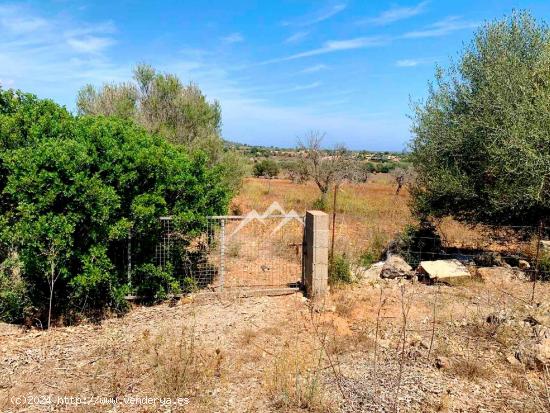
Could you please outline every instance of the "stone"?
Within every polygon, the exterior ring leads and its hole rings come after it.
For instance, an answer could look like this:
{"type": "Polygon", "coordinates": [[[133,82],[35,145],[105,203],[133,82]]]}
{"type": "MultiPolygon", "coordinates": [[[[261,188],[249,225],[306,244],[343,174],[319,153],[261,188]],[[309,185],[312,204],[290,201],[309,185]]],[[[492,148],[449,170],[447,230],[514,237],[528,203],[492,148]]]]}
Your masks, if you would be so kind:
{"type": "Polygon", "coordinates": [[[498,312],[489,314],[486,318],[486,322],[490,324],[499,325],[504,323],[508,321],[509,320],[509,316],[503,311],[498,312]]]}
{"type": "Polygon", "coordinates": [[[530,268],[531,267],[529,263],[525,260],[520,259],[518,263],[518,267],[522,270],[525,270],[530,268]]]}
{"type": "Polygon", "coordinates": [[[451,284],[470,278],[471,278],[471,274],[461,262],[455,259],[448,260],[422,261],[416,271],[424,278],[427,277],[432,282],[441,282],[451,284]]]}
{"type": "Polygon", "coordinates": [[[439,369],[446,369],[450,368],[451,364],[448,358],[446,357],[440,356],[435,359],[435,367],[437,367],[439,369]]]}
{"type": "Polygon", "coordinates": [[[548,366],[550,366],[550,338],[545,338],[536,347],[535,359],[535,363],[536,367],[540,370],[544,370],[548,366]]]}
{"type": "Polygon", "coordinates": [[[516,355],[511,354],[507,356],[506,360],[507,360],[509,364],[514,365],[518,365],[520,364],[519,360],[514,356],[516,355]]]}
{"type": "Polygon", "coordinates": [[[412,267],[401,257],[397,255],[390,255],[384,264],[381,271],[380,276],[382,278],[392,279],[412,276],[412,267]]]}
{"type": "Polygon", "coordinates": [[[360,266],[355,269],[354,272],[355,279],[362,283],[366,283],[373,282],[379,279],[381,275],[382,269],[385,263],[383,261],[372,264],[370,267],[364,267],[360,266]]]}
{"type": "Polygon", "coordinates": [[[545,253],[550,253],[550,240],[541,240],[540,243],[541,250],[545,253]]]}

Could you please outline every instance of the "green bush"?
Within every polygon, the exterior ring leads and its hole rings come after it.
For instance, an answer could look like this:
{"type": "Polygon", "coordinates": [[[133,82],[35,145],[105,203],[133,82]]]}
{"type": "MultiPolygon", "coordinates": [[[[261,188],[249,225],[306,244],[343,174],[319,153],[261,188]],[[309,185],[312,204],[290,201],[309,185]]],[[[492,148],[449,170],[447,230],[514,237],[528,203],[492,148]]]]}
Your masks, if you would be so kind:
{"type": "Polygon", "coordinates": [[[8,259],[0,265],[0,319],[9,322],[23,322],[27,312],[31,305],[28,298],[27,287],[24,280],[17,274],[18,270],[18,263],[11,259],[8,259]]]}
{"type": "Polygon", "coordinates": [[[221,178],[224,172],[223,166],[210,166],[203,152],[191,152],[181,146],[174,146],[161,137],[150,134],[130,121],[103,117],[74,117],[53,102],[40,100],[30,95],[0,91],[0,261],[6,260],[8,247],[16,249],[22,262],[21,278],[26,286],[25,297],[37,311],[37,317],[44,322],[47,318],[51,289],[54,316],[77,310],[96,312],[104,308],[119,309],[125,307],[120,298],[127,289],[127,268],[125,263],[128,235],[132,236],[132,265],[140,271],[132,285],[135,290],[158,298],[175,286],[148,263],[154,262],[156,245],[162,230],[158,217],[172,214],[175,228],[191,237],[206,229],[206,216],[225,213],[231,192],[221,178]],[[146,270],[153,271],[148,278],[143,274],[146,270]],[[147,284],[160,278],[165,281],[147,284]]]}
{"type": "Polygon", "coordinates": [[[279,166],[277,162],[273,160],[269,159],[264,159],[254,164],[253,171],[254,176],[259,177],[274,178],[278,176],[279,172],[279,166]]]}
{"type": "Polygon", "coordinates": [[[540,278],[546,281],[550,281],[550,253],[546,253],[541,255],[539,263],[539,268],[540,278]]]}
{"type": "Polygon", "coordinates": [[[329,264],[329,270],[328,279],[329,285],[334,286],[345,284],[349,284],[353,282],[353,279],[351,271],[351,264],[348,258],[344,255],[335,255],[329,264]]]}
{"type": "Polygon", "coordinates": [[[180,293],[180,287],[178,281],[172,275],[171,268],[163,269],[153,264],[145,264],[138,267],[134,272],[134,280],[137,286],[136,289],[136,294],[147,301],[157,302],[166,299],[169,293],[180,293]]]}
{"type": "Polygon", "coordinates": [[[401,256],[415,269],[422,260],[432,260],[444,257],[442,242],[435,226],[430,221],[423,221],[416,225],[407,225],[400,235],[388,246],[388,252],[394,254],[401,256]]]}
{"type": "Polygon", "coordinates": [[[312,207],[314,210],[327,211],[328,209],[328,204],[323,197],[320,197],[313,202],[312,207]]]}

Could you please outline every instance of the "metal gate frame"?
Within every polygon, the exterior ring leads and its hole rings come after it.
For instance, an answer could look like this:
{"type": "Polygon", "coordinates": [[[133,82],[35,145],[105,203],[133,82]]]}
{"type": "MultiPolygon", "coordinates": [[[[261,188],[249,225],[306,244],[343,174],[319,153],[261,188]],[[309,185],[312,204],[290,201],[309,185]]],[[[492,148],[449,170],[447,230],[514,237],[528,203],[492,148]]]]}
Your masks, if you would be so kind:
{"type": "MultiPolygon", "coordinates": [[[[266,293],[284,291],[297,291],[303,284],[304,260],[304,226],[305,216],[293,212],[286,214],[260,215],[254,212],[243,216],[232,215],[212,216],[208,217],[209,224],[205,233],[200,235],[206,237],[202,245],[206,252],[204,261],[191,264],[195,269],[183,269],[180,274],[193,279],[199,286],[199,292],[212,292],[228,290],[242,290],[248,292],[261,292],[266,293]],[[232,245],[228,239],[233,237],[238,230],[228,234],[228,226],[234,227],[233,223],[240,221],[243,228],[253,221],[259,221],[264,225],[275,219],[282,220],[268,236],[274,237],[276,232],[280,232],[279,236],[284,237],[283,230],[287,223],[295,220],[300,222],[301,226],[300,232],[294,234],[294,242],[284,246],[296,248],[294,259],[299,262],[292,262],[285,260],[274,260],[266,271],[271,271],[272,267],[279,278],[274,282],[262,284],[261,280],[257,281],[262,274],[258,272],[252,275],[250,285],[247,285],[244,275],[244,271],[235,277],[230,275],[228,280],[228,263],[231,263],[231,259],[228,255],[228,246],[232,245]],[[219,240],[219,252],[215,243],[219,240]],[[216,285],[211,284],[216,278],[216,285]],[[290,282],[281,282],[285,280],[290,282]]],[[[164,229],[161,240],[157,247],[157,264],[163,268],[174,259],[174,254],[178,251],[176,233],[172,231],[171,225],[172,217],[160,217],[164,229]]],[[[264,271],[264,264],[260,268],[264,271]]]]}

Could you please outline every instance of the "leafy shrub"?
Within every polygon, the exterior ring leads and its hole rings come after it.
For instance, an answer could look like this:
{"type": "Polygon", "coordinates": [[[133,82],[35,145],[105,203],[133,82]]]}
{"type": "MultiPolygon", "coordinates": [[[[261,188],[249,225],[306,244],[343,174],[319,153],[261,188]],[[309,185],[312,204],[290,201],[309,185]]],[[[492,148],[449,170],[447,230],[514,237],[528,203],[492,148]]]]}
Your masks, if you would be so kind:
{"type": "Polygon", "coordinates": [[[539,273],[540,273],[539,277],[546,281],[550,280],[550,253],[544,253],[546,254],[542,254],[539,260],[539,273]]]}
{"type": "Polygon", "coordinates": [[[376,253],[369,249],[369,250],[365,251],[360,255],[359,260],[359,264],[363,267],[369,267],[373,264],[379,260],[379,255],[376,254],[376,253]]]}
{"type": "Polygon", "coordinates": [[[190,152],[182,147],[169,144],[165,139],[148,133],[131,122],[113,118],[83,116],[74,118],[64,109],[50,101],[39,100],[31,95],[0,91],[0,261],[6,259],[7,245],[18,251],[22,264],[21,278],[26,286],[24,294],[32,306],[37,308],[40,319],[45,320],[52,290],[53,316],[76,310],[94,311],[106,308],[123,308],[121,298],[128,280],[125,260],[130,233],[132,238],[132,265],[140,269],[132,287],[157,299],[175,286],[170,278],[147,265],[154,261],[156,244],[162,229],[158,217],[172,214],[175,228],[192,237],[206,228],[206,216],[224,214],[231,194],[221,178],[224,172],[223,166],[210,166],[203,152],[190,152]],[[145,269],[153,271],[149,277],[144,276],[145,269]]]}
{"type": "Polygon", "coordinates": [[[180,291],[179,284],[176,279],[172,276],[170,268],[165,270],[152,264],[143,264],[134,271],[133,278],[137,284],[136,291],[137,295],[146,299],[144,300],[160,301],[166,298],[169,293],[177,293],[180,291]]]}
{"type": "Polygon", "coordinates": [[[253,171],[254,176],[258,177],[262,177],[273,178],[277,177],[279,173],[279,166],[277,162],[273,160],[269,159],[264,159],[254,164],[253,171]]]}
{"type": "Polygon", "coordinates": [[[12,259],[8,259],[0,265],[0,319],[9,322],[21,322],[24,320],[26,311],[30,306],[30,302],[27,293],[27,287],[24,280],[17,274],[18,270],[18,262],[12,259]]]}
{"type": "Polygon", "coordinates": [[[328,207],[326,200],[322,197],[320,197],[314,201],[312,205],[313,210],[327,211],[328,207]]]}
{"type": "Polygon", "coordinates": [[[423,260],[431,260],[439,258],[443,248],[441,239],[435,226],[430,221],[423,221],[416,225],[407,225],[403,231],[388,247],[386,253],[401,255],[414,269],[423,260]]]}
{"type": "Polygon", "coordinates": [[[328,279],[329,285],[335,286],[342,284],[349,284],[353,282],[351,270],[351,264],[349,259],[344,255],[335,255],[329,264],[329,270],[328,279]]]}

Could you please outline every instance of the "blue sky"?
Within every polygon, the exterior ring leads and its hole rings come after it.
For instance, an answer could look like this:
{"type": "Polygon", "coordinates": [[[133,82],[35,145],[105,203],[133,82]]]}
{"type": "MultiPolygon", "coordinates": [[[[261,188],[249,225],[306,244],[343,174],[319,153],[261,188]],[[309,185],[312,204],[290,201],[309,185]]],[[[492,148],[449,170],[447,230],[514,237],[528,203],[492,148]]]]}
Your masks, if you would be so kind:
{"type": "Polygon", "coordinates": [[[147,62],[161,70],[178,74],[182,80],[196,82],[211,100],[220,100],[223,113],[223,136],[228,139],[252,144],[294,146],[298,137],[311,129],[326,131],[326,146],[343,142],[352,149],[404,150],[410,137],[410,99],[417,100],[425,97],[427,81],[432,79],[436,62],[445,66],[483,21],[501,17],[516,9],[530,9],[537,18],[550,20],[550,1],[358,1],[301,1],[297,0],[277,1],[95,1],[44,1],[0,2],[0,83],[5,87],[13,87],[51,98],[74,111],[77,90],[87,83],[97,85],[128,80],[136,62],[147,62]]]}

